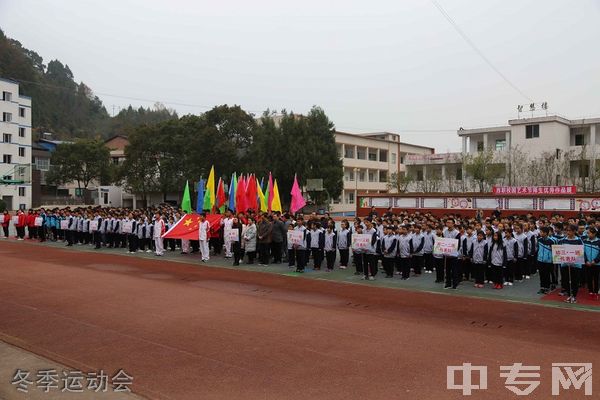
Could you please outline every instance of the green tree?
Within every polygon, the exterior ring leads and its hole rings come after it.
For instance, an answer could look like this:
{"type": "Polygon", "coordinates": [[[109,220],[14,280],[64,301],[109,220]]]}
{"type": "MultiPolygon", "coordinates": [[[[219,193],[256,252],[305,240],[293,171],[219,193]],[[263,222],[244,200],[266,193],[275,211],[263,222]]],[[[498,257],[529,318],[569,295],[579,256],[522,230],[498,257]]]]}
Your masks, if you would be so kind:
{"type": "Polygon", "coordinates": [[[398,193],[402,193],[406,192],[408,187],[413,181],[412,177],[407,174],[403,172],[395,172],[390,175],[389,183],[387,183],[387,187],[389,191],[395,191],[398,193]]]}
{"type": "Polygon", "coordinates": [[[470,156],[465,159],[465,171],[477,184],[480,192],[486,192],[495,182],[495,181],[503,176],[505,171],[505,165],[503,164],[494,162],[494,152],[491,150],[480,151],[476,156],[470,156]]]}
{"type": "Polygon", "coordinates": [[[47,177],[49,183],[59,185],[71,182],[76,182],[81,194],[83,189],[87,189],[91,182],[95,180],[102,184],[110,184],[109,167],[110,152],[101,140],[82,139],[72,143],[66,143],[58,145],[51,158],[51,167],[47,177]]]}

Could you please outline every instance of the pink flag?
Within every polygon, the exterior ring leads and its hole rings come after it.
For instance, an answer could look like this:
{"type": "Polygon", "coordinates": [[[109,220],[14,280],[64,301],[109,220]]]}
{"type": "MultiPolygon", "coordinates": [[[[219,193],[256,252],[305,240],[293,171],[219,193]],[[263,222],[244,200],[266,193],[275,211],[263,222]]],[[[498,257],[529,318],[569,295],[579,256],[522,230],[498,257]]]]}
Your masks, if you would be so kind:
{"type": "Polygon", "coordinates": [[[291,190],[291,198],[290,211],[293,215],[299,210],[303,208],[306,204],[306,203],[303,197],[297,180],[297,176],[295,174],[293,186],[291,190]]]}

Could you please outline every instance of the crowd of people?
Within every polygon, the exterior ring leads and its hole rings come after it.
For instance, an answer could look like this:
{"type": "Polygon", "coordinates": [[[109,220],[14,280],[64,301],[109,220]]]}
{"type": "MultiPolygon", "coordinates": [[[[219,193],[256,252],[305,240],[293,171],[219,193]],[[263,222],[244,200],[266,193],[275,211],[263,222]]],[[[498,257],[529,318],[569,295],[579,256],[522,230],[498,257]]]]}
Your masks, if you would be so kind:
{"type": "Polygon", "coordinates": [[[264,265],[285,262],[298,273],[303,273],[309,264],[316,270],[333,271],[336,267],[342,270],[354,267],[354,274],[373,281],[380,272],[388,279],[406,280],[426,274],[435,274],[435,282],[452,291],[469,281],[478,289],[488,286],[498,290],[512,286],[539,275],[540,288],[537,294],[546,294],[559,287],[566,302],[575,303],[580,287],[586,287],[591,297],[598,300],[600,267],[600,220],[584,214],[569,218],[559,215],[535,217],[531,214],[502,216],[498,210],[486,217],[480,210],[470,217],[450,214],[437,217],[429,213],[394,212],[391,208],[381,215],[373,208],[367,217],[341,221],[339,227],[329,215],[244,212],[236,214],[228,210],[218,220],[218,226],[212,226],[203,213],[200,217],[197,240],[163,239],[163,235],[185,215],[180,209],[168,205],[136,210],[98,207],[19,211],[15,217],[5,211],[2,225],[5,237],[9,236],[9,225],[13,220],[18,240],[29,239],[64,241],[67,246],[88,245],[97,248],[123,248],[130,253],[153,252],[160,257],[167,251],[180,251],[184,254],[201,253],[202,262],[209,261],[211,253],[232,260],[234,267],[242,263],[264,265]],[[555,244],[583,245],[585,263],[553,264],[552,249],[555,244]],[[458,249],[452,254],[437,254],[433,248],[437,237],[458,240],[458,249]],[[352,235],[370,235],[368,246],[356,247],[352,235]],[[288,232],[294,232],[299,240],[288,241],[288,232]]]}

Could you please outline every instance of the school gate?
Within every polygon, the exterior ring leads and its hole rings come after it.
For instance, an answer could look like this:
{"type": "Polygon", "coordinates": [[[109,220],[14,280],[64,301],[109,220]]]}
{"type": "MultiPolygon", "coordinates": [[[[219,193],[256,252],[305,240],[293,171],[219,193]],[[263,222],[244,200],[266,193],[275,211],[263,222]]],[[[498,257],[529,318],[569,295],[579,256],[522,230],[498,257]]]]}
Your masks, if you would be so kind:
{"type": "Polygon", "coordinates": [[[407,194],[364,194],[358,196],[357,209],[357,216],[366,217],[374,206],[380,216],[391,206],[394,213],[405,212],[427,212],[437,216],[451,213],[463,216],[474,216],[477,209],[483,210],[486,216],[497,207],[504,215],[523,214],[531,213],[536,216],[558,214],[566,216],[576,216],[580,210],[587,213],[600,213],[600,193],[584,194],[513,194],[475,193],[466,195],[465,193],[411,193],[407,194]]]}

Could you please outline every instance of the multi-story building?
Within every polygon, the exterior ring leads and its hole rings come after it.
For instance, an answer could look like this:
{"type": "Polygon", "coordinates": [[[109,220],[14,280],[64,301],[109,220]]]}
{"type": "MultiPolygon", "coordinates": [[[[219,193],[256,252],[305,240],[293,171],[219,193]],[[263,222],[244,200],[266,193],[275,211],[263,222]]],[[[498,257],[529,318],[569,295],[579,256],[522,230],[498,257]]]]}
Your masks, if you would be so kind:
{"type": "Polygon", "coordinates": [[[388,186],[392,176],[405,173],[405,161],[407,156],[416,154],[421,155],[430,155],[434,153],[433,148],[400,142],[400,135],[394,133],[384,132],[361,134],[354,134],[336,131],[335,138],[338,154],[343,161],[344,175],[344,187],[340,197],[331,202],[331,212],[340,215],[351,215],[355,212],[357,195],[368,193],[385,193],[395,191],[388,186]]]}
{"type": "Polygon", "coordinates": [[[32,201],[31,178],[32,141],[31,122],[31,98],[20,94],[18,83],[11,80],[0,78],[0,132],[1,136],[0,149],[1,160],[0,169],[0,197],[4,202],[8,210],[25,209],[31,207],[32,201]]]}
{"type": "Polygon", "coordinates": [[[428,155],[414,155],[407,158],[407,173],[413,181],[409,188],[414,191],[475,191],[480,189],[466,173],[465,166],[473,157],[484,151],[491,155],[490,165],[496,164],[500,173],[493,183],[507,185],[577,185],[584,191],[595,190],[600,187],[600,128],[600,118],[578,119],[570,120],[560,116],[545,116],[510,120],[507,125],[472,129],[460,129],[456,132],[462,141],[462,152],[428,155]],[[439,181],[439,185],[433,185],[431,181],[439,181]]]}

